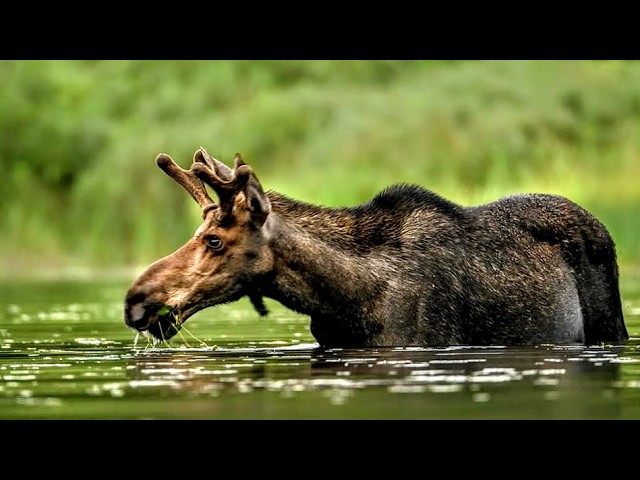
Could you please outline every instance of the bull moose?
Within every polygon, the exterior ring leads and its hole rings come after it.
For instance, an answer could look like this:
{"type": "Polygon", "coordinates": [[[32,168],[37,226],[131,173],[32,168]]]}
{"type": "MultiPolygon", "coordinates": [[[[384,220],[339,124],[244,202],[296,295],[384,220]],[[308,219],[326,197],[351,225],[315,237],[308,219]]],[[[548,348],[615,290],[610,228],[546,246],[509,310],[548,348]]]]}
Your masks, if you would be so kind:
{"type": "Polygon", "coordinates": [[[385,189],[368,202],[356,206],[333,208],[302,202],[273,191],[265,192],[252,168],[237,153],[232,169],[199,147],[189,170],[183,169],[164,153],[157,155],[156,164],[191,195],[201,207],[203,222],[189,241],[173,253],[154,262],[137,278],[125,296],[124,318],[127,325],[159,341],[173,337],[188,318],[200,310],[247,296],[260,315],[266,315],[264,296],[310,317],[310,331],[321,347],[427,346],[462,345],[590,344],[623,342],[629,338],[622,314],[615,244],[605,226],[586,210],[562,196],[546,194],[517,194],[480,206],[461,206],[415,184],[398,184],[385,189]],[[207,184],[218,195],[218,204],[208,195],[207,184]]]}

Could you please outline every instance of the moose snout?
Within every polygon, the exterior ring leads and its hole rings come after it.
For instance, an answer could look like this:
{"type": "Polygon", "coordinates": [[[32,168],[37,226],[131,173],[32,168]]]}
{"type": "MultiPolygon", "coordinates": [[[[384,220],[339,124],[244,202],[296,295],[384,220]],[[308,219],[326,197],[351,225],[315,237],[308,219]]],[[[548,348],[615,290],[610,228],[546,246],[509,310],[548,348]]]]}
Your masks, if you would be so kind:
{"type": "Polygon", "coordinates": [[[125,298],[124,307],[124,319],[126,325],[155,339],[154,341],[166,341],[174,336],[182,327],[181,322],[176,321],[180,312],[176,313],[176,309],[167,305],[165,301],[166,297],[164,293],[156,288],[151,289],[148,285],[135,285],[130,290],[125,298]]]}
{"type": "Polygon", "coordinates": [[[146,329],[149,327],[150,311],[145,301],[145,296],[140,294],[129,292],[125,300],[124,317],[127,325],[141,331],[146,329]]]}
{"type": "Polygon", "coordinates": [[[146,318],[145,311],[144,307],[140,304],[135,304],[126,308],[125,313],[125,321],[128,326],[141,330],[145,329],[148,325],[148,319],[146,318]]]}

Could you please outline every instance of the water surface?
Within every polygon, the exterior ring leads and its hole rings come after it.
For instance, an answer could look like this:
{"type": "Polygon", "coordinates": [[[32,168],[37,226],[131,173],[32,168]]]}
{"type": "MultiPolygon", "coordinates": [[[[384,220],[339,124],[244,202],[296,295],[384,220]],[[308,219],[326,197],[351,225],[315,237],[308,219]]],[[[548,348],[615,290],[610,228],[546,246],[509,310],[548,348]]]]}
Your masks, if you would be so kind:
{"type": "Polygon", "coordinates": [[[640,419],[640,270],[626,269],[621,277],[625,315],[632,338],[625,345],[505,347],[319,349],[310,333],[308,319],[267,300],[271,314],[266,318],[258,317],[247,300],[200,311],[185,324],[187,328],[168,344],[151,345],[123,325],[122,301],[132,278],[109,280],[88,279],[4,281],[0,286],[0,419],[640,419]]]}

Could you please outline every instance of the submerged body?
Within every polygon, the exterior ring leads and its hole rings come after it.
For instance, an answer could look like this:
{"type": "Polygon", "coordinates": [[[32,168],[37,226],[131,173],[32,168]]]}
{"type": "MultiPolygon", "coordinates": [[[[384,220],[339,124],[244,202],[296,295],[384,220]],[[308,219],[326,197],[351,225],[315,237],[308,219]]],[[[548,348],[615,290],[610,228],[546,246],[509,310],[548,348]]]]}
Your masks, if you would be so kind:
{"type": "MultiPolygon", "coordinates": [[[[543,194],[515,195],[482,206],[462,207],[416,185],[397,185],[382,192],[369,202],[356,207],[328,208],[294,200],[273,192],[264,193],[252,172],[233,195],[219,186],[230,184],[241,175],[224,166],[200,149],[194,158],[194,173],[215,188],[221,198],[219,207],[202,201],[204,221],[192,239],[175,253],[152,264],[131,287],[125,303],[126,324],[161,339],[176,334],[180,324],[199,309],[249,296],[260,313],[265,313],[262,297],[269,297],[298,312],[311,316],[311,332],[322,347],[462,345],[498,345],[619,342],[627,339],[618,287],[618,271],[614,243],[605,227],[587,211],[563,197],[543,194]],[[168,304],[176,315],[158,314],[168,304]]],[[[192,184],[187,190],[198,200],[200,194],[192,184]]]]}

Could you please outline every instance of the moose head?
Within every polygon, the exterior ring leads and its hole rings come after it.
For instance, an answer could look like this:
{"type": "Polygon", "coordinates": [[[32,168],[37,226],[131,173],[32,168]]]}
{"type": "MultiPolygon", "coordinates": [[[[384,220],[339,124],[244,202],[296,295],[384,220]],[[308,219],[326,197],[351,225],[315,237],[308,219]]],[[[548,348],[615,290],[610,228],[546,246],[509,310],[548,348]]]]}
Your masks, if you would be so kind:
{"type": "MultiPolygon", "coordinates": [[[[147,332],[157,340],[166,340],[175,335],[183,322],[200,310],[210,306],[235,300],[245,295],[252,280],[271,269],[272,258],[264,242],[265,226],[270,210],[270,203],[252,169],[236,153],[233,170],[210,155],[201,147],[195,152],[191,168],[186,170],[177,165],[168,154],[160,153],[156,159],[157,165],[188,192],[201,207],[203,222],[190,240],[175,252],[151,264],[139,277],[128,291],[125,301],[125,323],[140,332],[147,332]],[[210,186],[217,194],[219,202],[215,203],[209,195],[205,184],[210,186]]],[[[260,314],[267,314],[261,297],[251,294],[251,299],[260,314]]]]}

